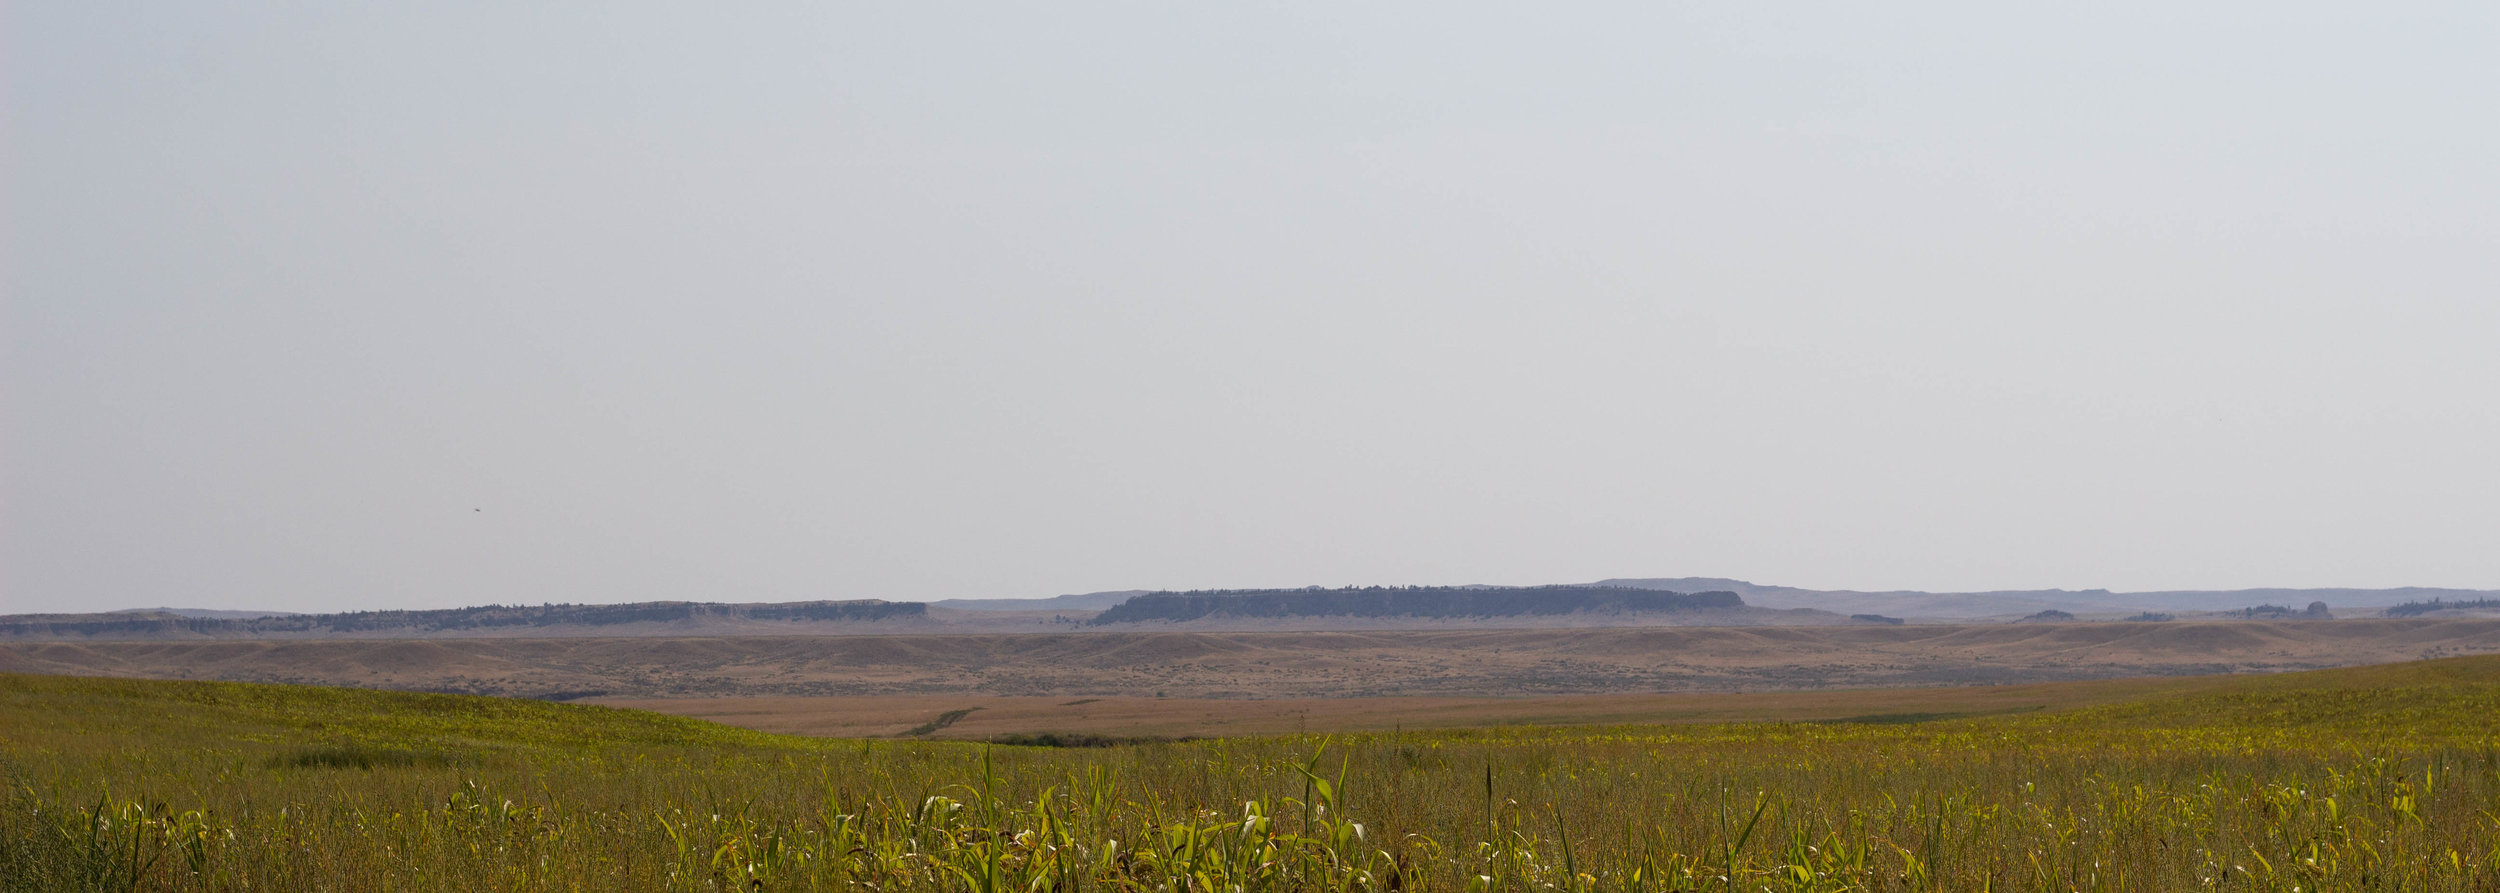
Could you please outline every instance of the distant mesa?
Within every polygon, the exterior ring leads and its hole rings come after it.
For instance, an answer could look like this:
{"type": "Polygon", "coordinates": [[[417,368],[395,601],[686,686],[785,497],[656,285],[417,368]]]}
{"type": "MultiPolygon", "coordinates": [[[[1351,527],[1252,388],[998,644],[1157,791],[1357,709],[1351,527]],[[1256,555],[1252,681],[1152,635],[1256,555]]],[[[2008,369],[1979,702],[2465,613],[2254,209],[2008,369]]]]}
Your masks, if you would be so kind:
{"type": "Polygon", "coordinates": [[[297,612],[257,610],[239,610],[163,607],[156,608],[128,609],[103,613],[110,615],[167,615],[192,618],[223,619],[250,619],[266,617],[299,616],[297,612]]]}
{"type": "Polygon", "coordinates": [[[1036,599],[952,598],[925,603],[874,600],[737,603],[667,601],[614,604],[491,605],[441,610],[383,610],[315,614],[176,607],[93,613],[0,615],[0,641],[377,638],[501,638],[852,635],[1118,631],[1146,622],[1189,624],[1186,629],[1293,630],[1667,626],[1769,626],[2102,621],[2280,621],[2337,619],[2327,602],[2346,606],[2344,615],[2434,620],[2500,618],[2500,591],[2411,587],[2384,589],[2265,589],[2116,592],[2097,589],[1960,592],[1813,590],[1707,577],[1619,578],[1543,586],[1438,585],[1325,588],[1096,591],[1036,599]]]}
{"type": "Polygon", "coordinates": [[[2114,591],[2103,589],[2065,589],[1954,591],[1888,590],[1872,591],[1811,589],[1759,584],[1727,578],[1677,577],[1673,578],[1613,578],[1594,584],[1688,592],[1721,590],[1737,592],[1751,607],[1769,609],[1816,608],[1843,614],[1872,613],[1904,617],[1919,622],[2016,618],[2044,610],[2062,610],[2083,617],[2121,617],[2142,613],[2166,613],[2201,619],[2224,619],[2253,605],[2300,605],[2319,600],[2371,613],[2404,607],[2403,617],[2449,611],[2480,603],[2485,611],[2500,612],[2500,590],[2406,587],[2371,589],[2343,588],[2260,588],[2221,590],[2114,591]]]}
{"type": "Polygon", "coordinates": [[[931,607],[943,609],[992,612],[1001,611],[1031,612],[1040,611],[1100,611],[1149,590],[1120,590],[1063,595],[1047,598],[944,599],[930,603],[931,607]]]}
{"type": "Polygon", "coordinates": [[[1557,586],[1501,588],[1431,586],[1272,590],[1221,590],[1144,593],[1103,611],[1089,623],[1096,625],[1150,621],[1180,622],[1203,619],[1260,619],[1322,617],[1408,618],[1479,618],[1563,615],[1581,613],[1642,613],[1745,608],[1743,599],[1731,591],[1691,593],[1598,586],[1557,586]]]}
{"type": "Polygon", "coordinates": [[[502,629],[610,627],[628,624],[684,624],[711,621],[816,621],[853,622],[926,617],[926,604],[860,600],[745,604],[654,602],[604,605],[583,604],[499,605],[434,610],[402,610],[245,617],[196,617],[161,611],[120,614],[54,615],[18,615],[0,619],[0,637],[202,635],[246,637],[304,635],[418,635],[444,633],[472,633],[502,629]]]}

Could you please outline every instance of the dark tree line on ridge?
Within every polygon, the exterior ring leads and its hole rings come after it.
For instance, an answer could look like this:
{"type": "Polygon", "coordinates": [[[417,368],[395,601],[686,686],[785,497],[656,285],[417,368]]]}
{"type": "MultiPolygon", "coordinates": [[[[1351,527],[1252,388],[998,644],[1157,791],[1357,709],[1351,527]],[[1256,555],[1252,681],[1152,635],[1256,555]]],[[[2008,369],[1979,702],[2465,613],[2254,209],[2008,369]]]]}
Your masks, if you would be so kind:
{"type": "Polygon", "coordinates": [[[2391,607],[2382,612],[2385,617],[2405,617],[2418,616],[2444,610],[2489,609],[2500,609],[2500,599],[2484,598],[2469,600],[2446,601],[2435,597],[2427,602],[2417,601],[2391,607]]]}

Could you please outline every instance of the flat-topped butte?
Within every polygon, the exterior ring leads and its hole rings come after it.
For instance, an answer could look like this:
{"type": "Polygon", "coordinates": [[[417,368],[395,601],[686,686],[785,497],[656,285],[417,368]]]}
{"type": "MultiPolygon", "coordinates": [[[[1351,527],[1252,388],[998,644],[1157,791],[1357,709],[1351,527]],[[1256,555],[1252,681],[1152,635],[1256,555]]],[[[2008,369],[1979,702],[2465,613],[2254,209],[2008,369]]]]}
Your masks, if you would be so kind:
{"type": "Polygon", "coordinates": [[[1185,621],[1211,617],[1262,618],[1335,616],[1443,618],[1506,617],[1584,613],[1638,613],[1743,608],[1746,603],[1734,592],[1681,593],[1668,591],[1588,586],[1548,586],[1517,588],[1450,587],[1386,587],[1280,590],[1226,590],[1144,593],[1104,611],[1091,621],[1095,625],[1147,621],[1185,621]]]}

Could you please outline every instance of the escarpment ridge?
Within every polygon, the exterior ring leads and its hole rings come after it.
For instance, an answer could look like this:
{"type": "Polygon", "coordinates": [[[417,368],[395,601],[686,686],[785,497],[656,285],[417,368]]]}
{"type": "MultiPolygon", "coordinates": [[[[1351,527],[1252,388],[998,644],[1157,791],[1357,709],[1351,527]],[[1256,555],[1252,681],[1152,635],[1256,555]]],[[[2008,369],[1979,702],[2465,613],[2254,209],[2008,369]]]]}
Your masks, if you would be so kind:
{"type": "Polygon", "coordinates": [[[1229,590],[1142,593],[1104,611],[1090,622],[1094,625],[1151,621],[1185,622],[1207,618],[1367,617],[1482,618],[1559,615],[1586,612],[1623,613],[1689,611],[1746,607],[1737,593],[1721,591],[1687,594],[1669,591],[1590,586],[1545,586],[1526,588],[1439,587],[1375,587],[1339,589],[1229,590]]]}
{"type": "Polygon", "coordinates": [[[434,635],[488,635],[519,632],[542,634],[555,629],[618,630],[631,627],[810,622],[851,623],[921,619],[928,615],[926,603],[854,600],[739,604],[684,602],[649,602],[605,605],[585,604],[497,605],[431,610],[399,610],[236,617],[194,616],[168,611],[86,614],[0,616],[0,638],[197,638],[392,637],[434,635]]]}

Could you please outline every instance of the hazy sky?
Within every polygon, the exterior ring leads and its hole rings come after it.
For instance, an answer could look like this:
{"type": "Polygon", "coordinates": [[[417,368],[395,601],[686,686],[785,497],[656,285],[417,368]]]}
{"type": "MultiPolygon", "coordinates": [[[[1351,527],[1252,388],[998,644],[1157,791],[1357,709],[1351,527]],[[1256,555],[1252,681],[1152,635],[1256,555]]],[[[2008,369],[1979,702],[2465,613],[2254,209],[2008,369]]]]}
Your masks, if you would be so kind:
{"type": "Polygon", "coordinates": [[[5,407],[0,446],[0,607],[19,612],[171,605],[307,610],[557,601],[996,597],[1122,588],[1569,581],[1688,573],[1843,588],[2500,585],[2500,6],[2363,4],[1308,4],[40,3],[5,11],[5,407]]]}

